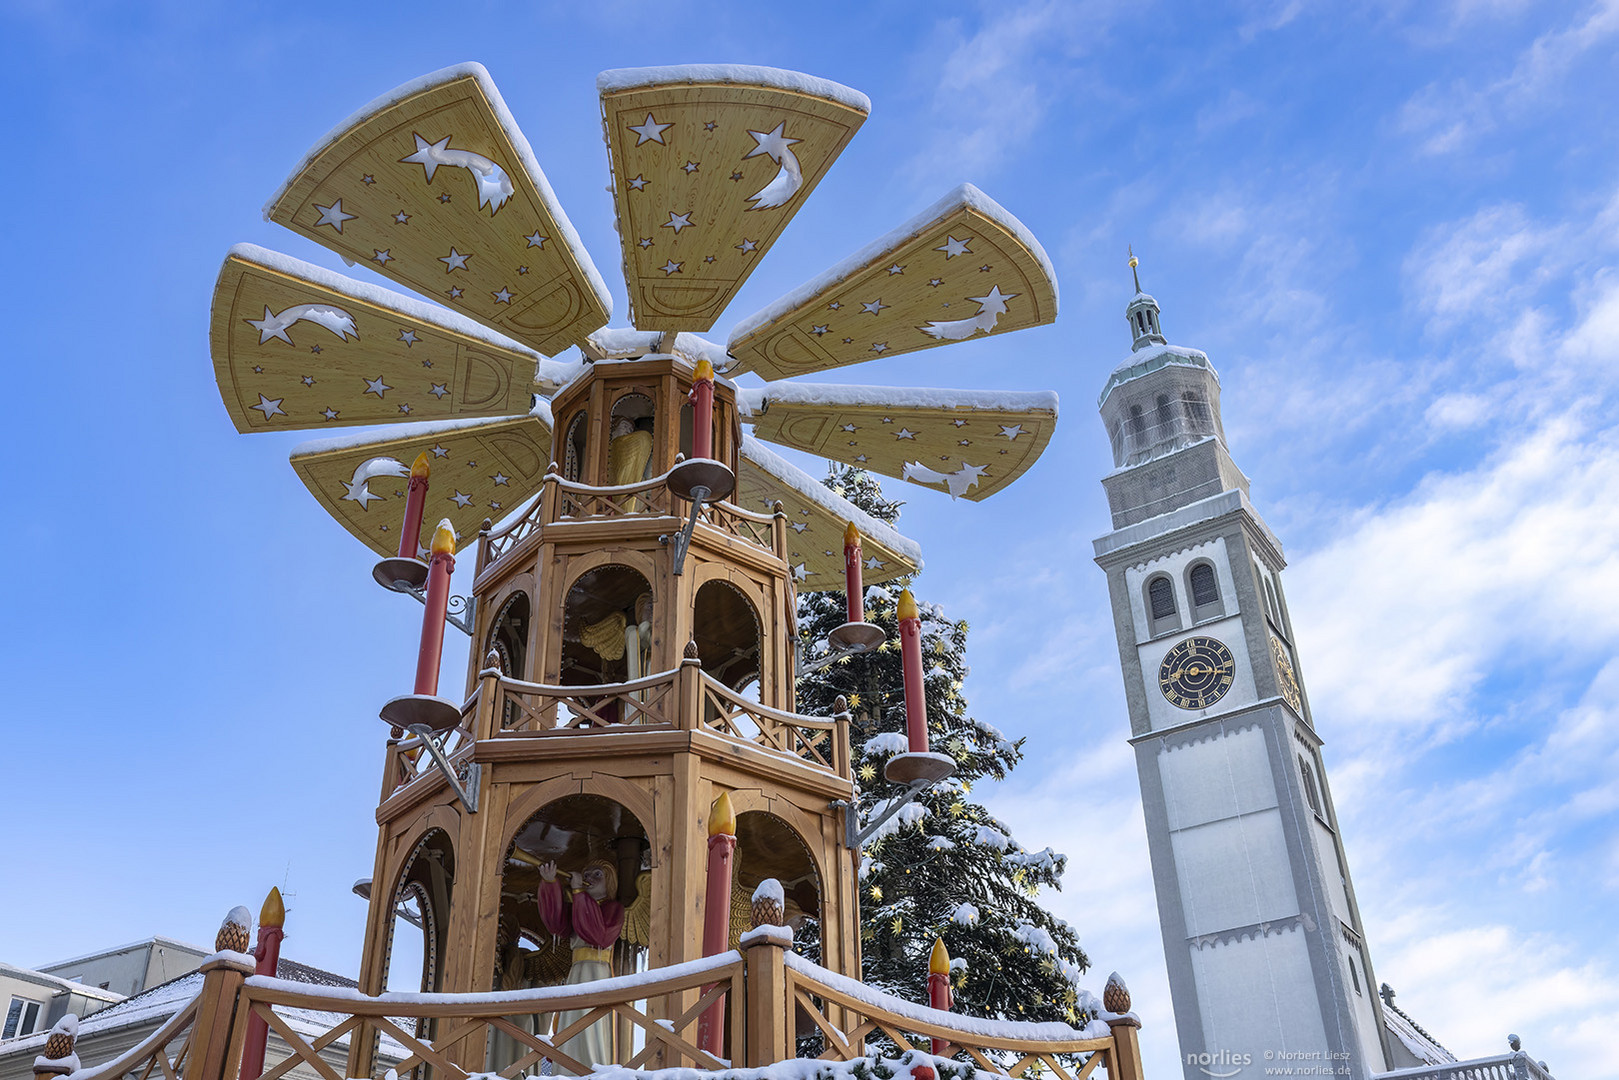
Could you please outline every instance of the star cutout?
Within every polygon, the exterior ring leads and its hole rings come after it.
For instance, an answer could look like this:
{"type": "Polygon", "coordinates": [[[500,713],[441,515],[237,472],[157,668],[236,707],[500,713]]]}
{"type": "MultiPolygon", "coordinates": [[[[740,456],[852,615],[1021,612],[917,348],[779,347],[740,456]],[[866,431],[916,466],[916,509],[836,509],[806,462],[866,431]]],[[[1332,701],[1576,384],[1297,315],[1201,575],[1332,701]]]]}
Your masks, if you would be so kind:
{"type": "Polygon", "coordinates": [[[704,258],[704,263],[713,263],[716,257],[713,255],[709,255],[704,258]]]}
{"type": "Polygon", "coordinates": [[[911,432],[908,428],[902,427],[895,435],[895,439],[915,439],[915,433],[911,432]]]}
{"type": "Polygon", "coordinates": [[[321,414],[328,421],[337,419],[339,415],[339,411],[328,406],[321,414]]]}
{"type": "Polygon", "coordinates": [[[448,291],[448,295],[453,299],[459,299],[463,294],[464,290],[458,286],[452,286],[448,291]]]}
{"type": "Polygon", "coordinates": [[[934,250],[944,252],[947,260],[962,254],[970,254],[971,250],[967,245],[974,239],[970,237],[965,240],[958,240],[952,236],[948,236],[945,244],[935,248],[934,250]]]}
{"type": "Polygon", "coordinates": [[[451,202],[451,196],[447,193],[441,193],[438,198],[441,204],[451,202]]]}
{"type": "Polygon", "coordinates": [[[320,217],[315,226],[317,228],[323,225],[330,225],[339,233],[343,233],[343,223],[348,220],[356,219],[357,215],[343,212],[340,198],[335,200],[330,206],[321,206],[316,204],[315,208],[320,212],[320,217]]]}
{"type": "Polygon", "coordinates": [[[255,374],[262,374],[263,370],[264,370],[262,366],[254,366],[252,370],[253,370],[255,374]]]}
{"type": "Polygon", "coordinates": [[[393,258],[389,250],[385,249],[374,249],[373,259],[383,265],[384,265],[393,258]]]}
{"type": "Polygon", "coordinates": [[[993,285],[989,293],[984,296],[968,298],[972,301],[982,305],[980,314],[992,314],[997,315],[1007,313],[1007,302],[1021,294],[1003,294],[999,289],[998,285],[993,285]]]}
{"type": "Polygon", "coordinates": [[[459,253],[452,245],[448,256],[439,257],[438,261],[444,262],[446,266],[446,274],[458,269],[466,270],[467,266],[467,260],[472,256],[459,253]]]}
{"type": "Polygon", "coordinates": [[[433,367],[433,361],[429,359],[425,359],[421,362],[424,369],[429,369],[433,367]]]}
{"type": "Polygon", "coordinates": [[[882,310],[891,306],[883,304],[880,298],[870,303],[862,303],[861,306],[864,312],[876,315],[882,310]]]}
{"type": "Polygon", "coordinates": [[[967,421],[960,419],[956,419],[952,421],[953,426],[958,427],[956,428],[964,427],[967,421]]]}
{"type": "Polygon", "coordinates": [[[691,211],[684,214],[677,214],[670,210],[669,215],[669,220],[660,227],[671,228],[678,234],[683,228],[692,226],[690,219],[691,211]]]}
{"type": "Polygon", "coordinates": [[[887,271],[890,276],[894,275],[903,274],[905,267],[897,263],[890,266],[887,271]]]}
{"type": "Polygon", "coordinates": [[[318,344],[311,346],[310,352],[313,354],[318,354],[323,351],[323,347],[318,344]]]}
{"type": "Polygon", "coordinates": [[[850,423],[841,426],[842,431],[851,433],[857,430],[857,425],[850,423]]]}
{"type": "Polygon", "coordinates": [[[841,303],[837,301],[833,301],[828,304],[828,308],[831,310],[837,310],[841,309],[841,303]]]}
{"type": "Polygon", "coordinates": [[[449,393],[447,389],[447,384],[430,383],[430,388],[429,393],[441,400],[445,396],[449,393]]]}
{"type": "Polygon", "coordinates": [[[935,288],[939,286],[943,283],[941,278],[933,278],[928,281],[928,285],[935,288]]]}
{"type": "Polygon", "coordinates": [[[733,246],[745,254],[754,252],[757,248],[757,242],[744,237],[740,244],[733,246]]]}
{"type": "Polygon", "coordinates": [[[805,563],[800,563],[790,569],[795,580],[803,582],[811,572],[807,571],[805,563]]]}
{"type": "Polygon", "coordinates": [[[374,394],[380,398],[383,398],[386,392],[393,388],[384,383],[383,376],[379,375],[376,379],[362,379],[366,384],[367,389],[361,394],[374,394]]]}
{"type": "Polygon", "coordinates": [[[749,130],[748,134],[754,138],[757,145],[744,156],[744,160],[762,154],[770,156],[776,163],[781,163],[787,148],[802,140],[786,138],[784,134],[784,121],[767,133],[749,130]]]}
{"type": "Polygon", "coordinates": [[[683,263],[677,263],[671,259],[667,261],[665,265],[658,268],[664,271],[667,276],[675,273],[682,272],[683,263]]]}
{"type": "Polygon", "coordinates": [[[498,512],[501,508],[501,504],[496,501],[491,501],[488,506],[493,510],[498,512]]]}
{"type": "Polygon", "coordinates": [[[861,454],[856,456],[855,461],[865,463],[868,459],[867,455],[861,454]]]}
{"type": "Polygon", "coordinates": [[[644,190],[647,184],[643,174],[628,180],[627,184],[630,189],[638,191],[644,190]]]}
{"type": "Polygon", "coordinates": [[[370,174],[364,174],[362,178],[361,182],[367,185],[371,185],[375,183],[374,175],[370,174]]]}
{"type": "Polygon", "coordinates": [[[536,232],[526,237],[527,247],[538,247],[543,249],[543,245],[549,240],[549,237],[543,236],[536,229],[536,232]]]}
{"type": "Polygon", "coordinates": [[[704,123],[704,129],[707,131],[713,131],[716,129],[717,125],[715,121],[710,120],[704,123]]]}
{"type": "Polygon", "coordinates": [[[440,458],[446,457],[449,452],[447,448],[442,447],[442,445],[436,445],[430,449],[435,457],[440,458]]]}
{"type": "Polygon", "coordinates": [[[1013,425],[999,425],[1000,429],[999,434],[1009,439],[1014,441],[1023,433],[1024,429],[1020,423],[1013,425]]]}
{"type": "Polygon", "coordinates": [[[853,338],[849,337],[842,338],[842,344],[850,344],[853,342],[853,338]]]}
{"type": "Polygon", "coordinates": [[[398,340],[406,343],[408,348],[420,339],[418,335],[412,330],[406,329],[401,329],[398,340]]]}
{"type": "Polygon", "coordinates": [[[886,342],[873,343],[871,351],[879,353],[886,351],[889,347],[886,342]]]}
{"type": "Polygon", "coordinates": [[[499,471],[490,478],[496,486],[504,486],[508,484],[509,478],[499,471]]]}
{"type": "Polygon", "coordinates": [[[962,439],[958,441],[958,445],[964,447],[972,445],[971,439],[962,439]]]}
{"type": "Polygon", "coordinates": [[[643,250],[649,248],[654,243],[651,237],[643,237],[637,242],[637,246],[641,247],[643,250]]]}
{"type": "Polygon", "coordinates": [[[828,332],[828,326],[823,324],[813,326],[811,332],[817,336],[822,336],[828,332]]]}
{"type": "Polygon", "coordinates": [[[503,286],[502,290],[491,294],[496,303],[510,304],[514,294],[511,293],[507,287],[503,286]]]}
{"type": "Polygon", "coordinates": [[[979,267],[979,272],[984,273],[990,272],[992,268],[991,264],[986,264],[979,267]]]}
{"type": "Polygon", "coordinates": [[[689,175],[697,171],[700,167],[700,162],[688,160],[682,167],[683,171],[689,175]]]}
{"type": "Polygon", "coordinates": [[[886,424],[892,424],[894,421],[889,417],[881,417],[881,423],[886,424]]]}
{"type": "Polygon", "coordinates": [[[413,133],[416,147],[415,151],[403,158],[399,159],[400,163],[412,163],[421,164],[424,168],[427,181],[431,182],[445,152],[448,148],[449,136],[432,143],[413,133]]]}
{"type": "Polygon", "coordinates": [[[379,500],[383,498],[370,491],[367,480],[363,480],[356,484],[346,481],[339,481],[345,487],[345,493],[341,498],[345,501],[354,501],[360,504],[362,510],[368,510],[368,502],[379,500]]]}
{"type": "Polygon", "coordinates": [[[864,566],[869,569],[882,569],[886,566],[885,562],[874,556],[867,558],[864,562],[864,566]]]}
{"type": "Polygon", "coordinates": [[[519,265],[516,271],[519,275],[525,275],[529,273],[529,267],[526,265],[519,265]]]}
{"type": "Polygon", "coordinates": [[[314,385],[315,381],[314,377],[305,374],[301,379],[302,383],[306,386],[310,386],[314,385]]]}
{"type": "Polygon", "coordinates": [[[408,222],[410,215],[401,210],[394,215],[393,219],[396,223],[403,224],[409,223],[408,222]]]}
{"type": "Polygon", "coordinates": [[[264,413],[264,418],[268,421],[275,415],[287,415],[281,406],[284,399],[269,399],[261,393],[257,404],[249,406],[264,413]]]}
{"type": "Polygon", "coordinates": [[[639,136],[635,145],[639,146],[646,142],[651,141],[666,145],[663,136],[663,132],[674,125],[671,123],[659,125],[649,111],[643,124],[629,126],[629,130],[634,132],[639,136]]]}
{"type": "Polygon", "coordinates": [[[456,489],[454,494],[449,497],[450,501],[455,502],[459,508],[464,509],[472,503],[472,498],[456,489]]]}
{"type": "Polygon", "coordinates": [[[732,181],[739,181],[743,178],[743,174],[739,172],[733,172],[729,178],[732,181]]]}
{"type": "Polygon", "coordinates": [[[790,523],[789,527],[796,532],[801,533],[807,530],[808,524],[804,522],[796,522],[790,523]]]}
{"type": "Polygon", "coordinates": [[[409,415],[413,408],[408,404],[400,404],[398,407],[399,412],[404,415],[409,415]]]}

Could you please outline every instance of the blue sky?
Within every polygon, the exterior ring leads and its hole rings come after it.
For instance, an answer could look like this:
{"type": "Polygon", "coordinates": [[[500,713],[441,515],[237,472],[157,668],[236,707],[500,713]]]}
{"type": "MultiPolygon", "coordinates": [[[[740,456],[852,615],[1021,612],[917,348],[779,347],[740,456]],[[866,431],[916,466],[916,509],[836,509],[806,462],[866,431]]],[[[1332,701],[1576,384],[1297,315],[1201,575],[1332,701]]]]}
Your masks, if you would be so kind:
{"type": "Polygon", "coordinates": [[[834,79],[870,94],[874,113],[716,329],[729,325],[969,179],[1039,235],[1058,268],[1064,311],[1055,326],[846,369],[832,380],[1059,391],[1064,417],[1044,459],[1014,487],[981,505],[909,488],[903,529],[925,546],[919,593],[974,625],[967,692],[977,715],[1029,740],[1029,760],[990,799],[1025,843],[1074,856],[1058,907],[1078,928],[1102,979],[1117,967],[1135,988],[1151,1074],[1173,1075],[1176,1055],[1110,616],[1089,541],[1109,529],[1099,477],[1110,465],[1094,393],[1127,351],[1125,244],[1133,244],[1171,342],[1206,349],[1221,373],[1228,443],[1292,563],[1284,577],[1377,970],[1424,1025],[1463,1057],[1498,1051],[1512,1029],[1560,1075],[1617,1076],[1610,1036],[1619,1020],[1619,605],[1619,269],[1618,4],[1456,3],[734,4],[61,5],[0,4],[0,78],[12,102],[0,290],[6,337],[11,626],[3,656],[10,863],[0,882],[0,959],[35,964],[156,932],[205,943],[225,910],[279,884],[289,892],[288,954],[342,972],[356,968],[364,910],[349,884],[370,873],[382,732],[374,710],[410,677],[418,613],[370,583],[368,554],[318,509],[284,462],[298,436],[235,435],[213,386],[205,332],[213,277],[228,245],[251,240],[339,270],[335,257],[259,219],[258,208],[313,140],[363,102],[412,77],[463,59],[487,64],[624,311],[593,76],[608,67],[721,60],[789,67],[834,79]]]}

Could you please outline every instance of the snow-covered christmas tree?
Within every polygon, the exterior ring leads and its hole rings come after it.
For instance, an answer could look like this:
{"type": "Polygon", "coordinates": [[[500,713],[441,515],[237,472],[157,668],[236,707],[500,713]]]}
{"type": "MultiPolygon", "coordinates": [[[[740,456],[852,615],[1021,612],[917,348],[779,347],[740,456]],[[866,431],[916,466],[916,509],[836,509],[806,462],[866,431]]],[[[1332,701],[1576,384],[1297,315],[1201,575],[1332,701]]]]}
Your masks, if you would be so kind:
{"type": "MultiPolygon", "coordinates": [[[[1060,888],[1067,857],[1048,848],[1028,850],[972,795],[975,783],[1004,780],[1022,758],[1022,742],[969,715],[965,696],[967,622],[949,620],[938,606],[920,601],[930,745],[957,761],[955,777],[935,785],[893,817],[865,845],[861,870],[862,977],[868,984],[902,996],[917,997],[924,986],[934,939],[942,938],[952,959],[952,988],[956,1007],[969,1014],[1023,1020],[1062,1020],[1083,1026],[1095,1006],[1075,983],[1089,963],[1072,928],[1040,905],[1041,888],[1060,888]]],[[[846,697],[853,719],[850,741],[861,821],[875,820],[902,789],[882,778],[888,757],[906,750],[904,692],[896,608],[901,582],[866,590],[865,618],[886,630],[889,640],[876,651],[844,657],[798,683],[800,709],[809,713],[831,713],[837,696],[846,697]]],[[[827,654],[826,636],[846,618],[844,594],[820,590],[799,596],[800,649],[810,661],[827,654]]],[[[871,515],[892,525],[902,504],[886,498],[876,478],[857,468],[834,465],[824,483],[871,515]]]]}

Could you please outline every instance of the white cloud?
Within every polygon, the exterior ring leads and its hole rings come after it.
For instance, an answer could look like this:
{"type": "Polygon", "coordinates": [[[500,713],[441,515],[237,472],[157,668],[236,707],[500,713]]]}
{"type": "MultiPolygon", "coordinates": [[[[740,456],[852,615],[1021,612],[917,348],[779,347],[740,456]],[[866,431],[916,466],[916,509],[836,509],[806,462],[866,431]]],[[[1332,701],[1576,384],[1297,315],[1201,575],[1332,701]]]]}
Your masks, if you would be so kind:
{"type": "Polygon", "coordinates": [[[1403,268],[1408,288],[1420,308],[1430,316],[1429,331],[1442,332],[1468,317],[1489,316],[1493,323],[1496,313],[1508,311],[1547,279],[1552,267],[1547,257],[1555,250],[1561,231],[1532,223],[1520,205],[1506,204],[1484,208],[1466,219],[1429,228],[1405,259],[1403,268]]]}

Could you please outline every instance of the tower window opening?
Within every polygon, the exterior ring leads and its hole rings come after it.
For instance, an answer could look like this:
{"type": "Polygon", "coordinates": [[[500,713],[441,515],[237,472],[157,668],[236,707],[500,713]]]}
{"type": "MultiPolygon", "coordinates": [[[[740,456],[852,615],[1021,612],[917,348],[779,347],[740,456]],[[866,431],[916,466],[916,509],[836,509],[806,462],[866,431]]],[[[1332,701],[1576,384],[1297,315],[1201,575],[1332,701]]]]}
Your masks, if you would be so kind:
{"type": "Polygon", "coordinates": [[[1194,607],[1201,607],[1219,602],[1220,596],[1216,577],[1213,567],[1207,563],[1199,563],[1193,567],[1190,573],[1190,589],[1194,607]]]}
{"type": "Polygon", "coordinates": [[[1133,441],[1138,445],[1145,439],[1146,429],[1144,414],[1140,405],[1132,405],[1130,409],[1130,430],[1133,441]]]}
{"type": "Polygon", "coordinates": [[[654,452],[655,407],[651,398],[641,393],[629,393],[618,399],[611,409],[609,434],[608,483],[616,486],[636,483],[652,476],[654,452]]]}
{"type": "Polygon", "coordinates": [[[585,459],[587,420],[586,413],[582,410],[577,412],[569,424],[564,442],[562,468],[563,478],[573,482],[580,482],[582,475],[583,463],[585,459]]]}
{"type": "Polygon", "coordinates": [[[1174,415],[1168,394],[1159,394],[1156,400],[1156,424],[1158,428],[1158,437],[1162,438],[1170,434],[1174,426],[1174,415]]]}
{"type": "Polygon", "coordinates": [[[1303,754],[1298,754],[1298,760],[1306,798],[1313,813],[1321,817],[1323,812],[1314,769],[1303,754]]]}
{"type": "Polygon", "coordinates": [[[1148,592],[1151,616],[1154,620],[1170,618],[1176,614],[1176,609],[1172,584],[1167,577],[1157,577],[1149,584],[1148,592]]]}
{"type": "Polygon", "coordinates": [[[1144,313],[1138,311],[1136,315],[1136,320],[1139,332],[1144,334],[1146,331],[1146,322],[1144,313]]]}

